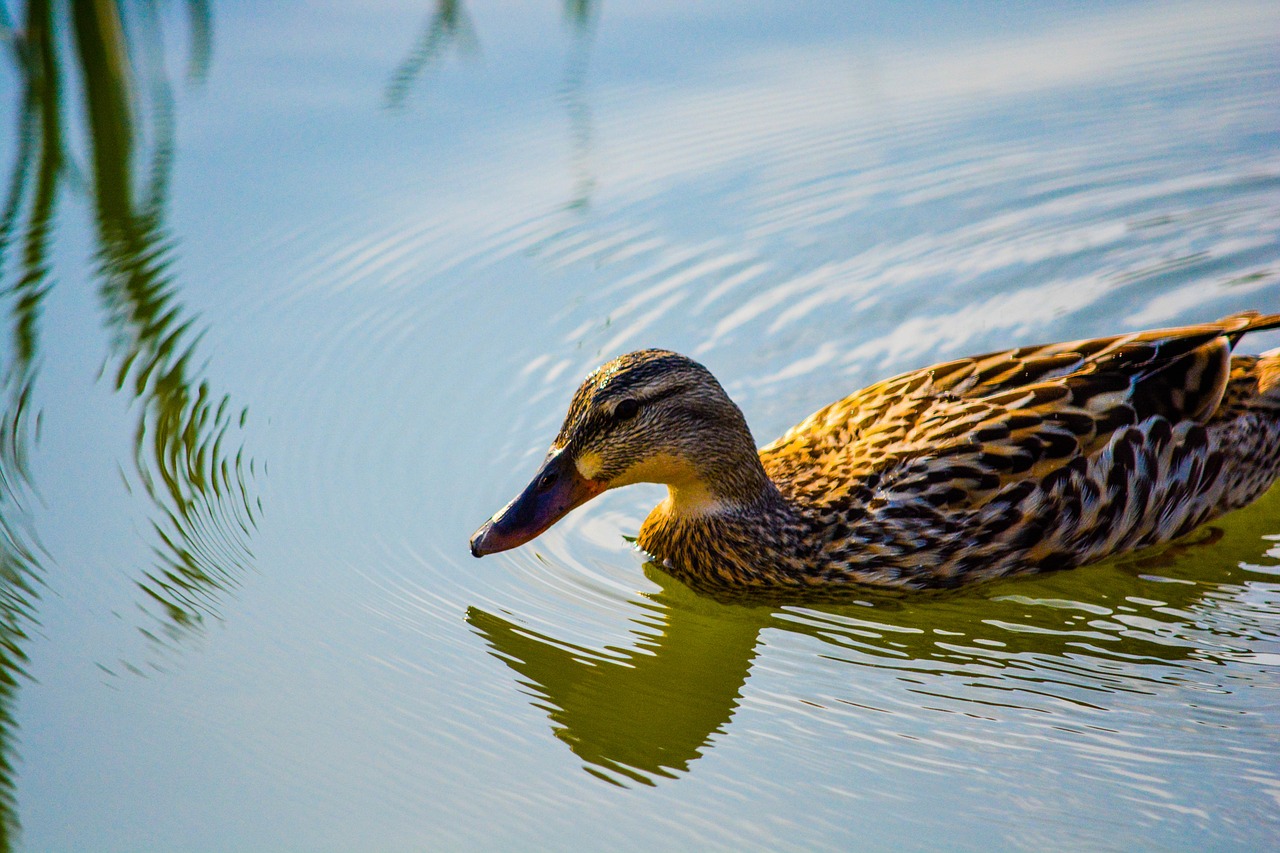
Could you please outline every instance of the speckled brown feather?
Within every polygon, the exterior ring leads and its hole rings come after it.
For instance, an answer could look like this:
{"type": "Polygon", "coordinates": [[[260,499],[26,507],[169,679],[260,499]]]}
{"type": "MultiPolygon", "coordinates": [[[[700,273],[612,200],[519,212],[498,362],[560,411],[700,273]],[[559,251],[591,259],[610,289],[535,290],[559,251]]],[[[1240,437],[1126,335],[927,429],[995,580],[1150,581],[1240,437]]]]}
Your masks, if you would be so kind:
{"type": "MultiPolygon", "coordinates": [[[[853,582],[912,588],[946,586],[1018,573],[1070,567],[1171,538],[1260,496],[1280,475],[1280,350],[1262,357],[1231,357],[1231,348],[1246,332],[1280,327],[1280,316],[1248,313],[1201,325],[1017,349],[948,362],[885,380],[822,409],[755,454],[739,412],[704,367],[673,353],[650,351],[622,356],[592,376],[579,391],[556,445],[574,449],[612,440],[607,413],[611,401],[627,396],[665,394],[684,406],[646,433],[644,419],[619,437],[627,452],[607,453],[616,472],[646,453],[687,459],[688,476],[708,487],[701,501],[680,501],[677,488],[644,522],[637,542],[678,576],[706,587],[803,588],[853,582]]],[[[622,477],[670,482],[662,476],[622,477]]]]}

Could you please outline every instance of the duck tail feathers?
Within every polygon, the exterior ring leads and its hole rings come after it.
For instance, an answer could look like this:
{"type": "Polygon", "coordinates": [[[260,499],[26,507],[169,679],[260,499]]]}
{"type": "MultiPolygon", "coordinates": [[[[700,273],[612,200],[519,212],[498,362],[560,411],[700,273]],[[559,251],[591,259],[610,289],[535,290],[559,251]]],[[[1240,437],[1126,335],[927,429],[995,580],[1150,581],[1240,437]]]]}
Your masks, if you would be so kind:
{"type": "Polygon", "coordinates": [[[1256,311],[1245,311],[1222,318],[1218,323],[1222,326],[1233,348],[1245,334],[1250,332],[1270,330],[1280,328],[1280,314],[1262,314],[1256,311]]]}

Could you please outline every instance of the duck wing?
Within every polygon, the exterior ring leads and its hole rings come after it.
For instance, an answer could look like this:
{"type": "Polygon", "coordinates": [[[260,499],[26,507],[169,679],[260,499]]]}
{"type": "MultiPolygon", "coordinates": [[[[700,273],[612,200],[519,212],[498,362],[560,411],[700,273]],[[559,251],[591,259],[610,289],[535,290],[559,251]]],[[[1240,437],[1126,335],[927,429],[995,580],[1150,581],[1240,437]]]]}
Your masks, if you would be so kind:
{"type": "Polygon", "coordinates": [[[1280,315],[1263,316],[1253,313],[1230,316],[1214,323],[1016,349],[949,362],[886,380],[820,411],[760,452],[767,469],[786,491],[801,491],[827,505],[924,501],[936,507],[978,506],[1009,483],[1040,480],[1078,460],[1087,460],[1102,450],[1119,430],[1163,419],[1156,438],[1166,444],[1173,424],[1206,422],[1219,407],[1231,373],[1230,349],[1249,330],[1280,327],[1280,315]]]}

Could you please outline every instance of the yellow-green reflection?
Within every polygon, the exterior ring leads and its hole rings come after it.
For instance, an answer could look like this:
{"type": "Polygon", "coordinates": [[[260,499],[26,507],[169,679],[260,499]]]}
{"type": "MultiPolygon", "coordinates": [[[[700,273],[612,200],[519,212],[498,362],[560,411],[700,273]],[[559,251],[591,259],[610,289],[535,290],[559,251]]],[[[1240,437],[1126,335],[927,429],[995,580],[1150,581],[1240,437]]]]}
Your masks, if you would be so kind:
{"type": "Polygon", "coordinates": [[[1077,676],[1104,671],[1103,661],[1123,661],[1140,669],[1130,680],[1142,683],[1141,669],[1186,660],[1213,659],[1221,640],[1206,615],[1244,588],[1249,579],[1266,579],[1246,566],[1275,563],[1266,556],[1280,506],[1280,488],[1256,504],[1172,545],[1098,566],[1005,582],[954,593],[891,595],[855,591],[850,602],[821,604],[725,602],[697,594],[649,564],[645,573],[662,589],[633,603],[641,610],[632,649],[577,647],[472,606],[466,618],[547,712],[557,736],[585,763],[587,771],[622,785],[628,780],[646,783],[688,768],[733,717],[764,628],[803,634],[832,647],[824,656],[854,664],[929,674],[973,667],[1025,670],[990,686],[1017,705],[1016,691],[1045,680],[1044,662],[1067,662],[1077,676]]]}
{"type": "Polygon", "coordinates": [[[521,627],[475,607],[469,609],[467,619],[510,667],[524,678],[550,716],[557,736],[599,776],[617,782],[617,776],[648,783],[648,774],[667,775],[684,770],[700,755],[712,733],[723,730],[735,708],[755,654],[758,633],[769,613],[748,608],[726,608],[698,598],[677,583],[652,571],[651,576],[665,584],[664,591],[641,603],[644,613],[634,649],[592,650],[570,645],[521,627]]]}
{"type": "Polygon", "coordinates": [[[162,225],[172,150],[171,98],[163,78],[152,81],[152,126],[159,139],[153,146],[147,187],[135,188],[134,149],[140,140],[131,106],[130,59],[116,5],[110,3],[72,4],[79,58],[83,70],[85,107],[92,134],[94,189],[99,242],[98,263],[101,291],[119,358],[115,375],[116,387],[136,396],[142,405],[135,434],[135,467],[144,490],[158,511],[151,521],[157,541],[156,564],[138,585],[168,615],[167,628],[188,626],[215,612],[218,593],[233,583],[249,558],[246,543],[258,510],[248,497],[245,480],[250,472],[242,450],[226,447],[230,431],[245,420],[247,412],[234,409],[228,396],[213,393],[194,362],[198,332],[176,298],[176,284],[169,271],[173,246],[162,225]]]}
{"type": "MultiPolygon", "coordinates": [[[[160,50],[151,5],[137,5],[132,28],[123,27],[121,6],[111,2],[68,3],[80,75],[92,166],[91,196],[97,225],[99,290],[112,334],[115,387],[138,400],[134,467],[142,488],[154,506],[155,564],[138,583],[147,600],[161,606],[169,629],[189,626],[216,612],[218,593],[233,583],[249,558],[246,544],[258,511],[245,486],[253,470],[242,449],[229,444],[248,414],[201,379],[196,348],[199,330],[177,298],[177,284],[171,273],[174,245],[164,226],[173,137],[172,97],[157,56],[148,52],[160,50]],[[148,98],[140,98],[133,68],[153,68],[147,83],[148,98]],[[137,168],[150,138],[145,170],[137,168]],[[129,30],[140,33],[137,43],[125,38],[129,30]]],[[[209,15],[204,3],[191,3],[193,71],[198,77],[208,59],[209,15]]]]}
{"type": "MultiPolygon", "coordinates": [[[[156,617],[162,629],[142,628],[149,636],[175,638],[217,611],[217,601],[250,560],[247,544],[259,510],[248,489],[254,469],[237,440],[247,412],[234,406],[227,395],[215,393],[200,375],[195,319],[181,305],[172,273],[173,242],[164,225],[173,143],[172,96],[163,70],[157,9],[150,3],[124,4],[106,0],[28,1],[17,24],[0,19],[22,90],[16,102],[16,143],[0,225],[0,280],[9,314],[9,353],[3,373],[4,414],[0,432],[0,850],[11,849],[18,823],[13,800],[14,698],[25,660],[22,647],[47,567],[30,516],[31,476],[28,458],[39,437],[40,414],[32,406],[40,365],[41,302],[54,283],[50,259],[57,203],[69,192],[79,190],[89,197],[96,222],[98,289],[111,333],[109,370],[117,389],[134,400],[134,476],[151,505],[154,565],[138,569],[141,606],[156,617]],[[88,135],[81,147],[68,140],[66,110],[81,109],[88,135]],[[67,151],[87,151],[89,175],[79,175],[67,151]],[[78,77],[79,100],[67,96],[67,77],[78,77]]],[[[200,78],[209,61],[211,22],[207,4],[193,0],[187,4],[192,40],[190,75],[200,78]]]]}

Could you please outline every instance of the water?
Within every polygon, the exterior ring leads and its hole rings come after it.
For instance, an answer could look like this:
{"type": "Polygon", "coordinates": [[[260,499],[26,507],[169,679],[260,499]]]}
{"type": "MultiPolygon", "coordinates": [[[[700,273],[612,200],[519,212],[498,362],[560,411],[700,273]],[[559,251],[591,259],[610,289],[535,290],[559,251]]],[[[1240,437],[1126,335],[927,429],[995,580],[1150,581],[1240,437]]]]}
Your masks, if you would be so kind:
{"type": "MultiPolygon", "coordinates": [[[[625,349],[662,345],[700,358],[725,382],[762,444],[822,404],[891,373],[981,350],[1280,308],[1280,14],[1272,4],[1039,4],[725,5],[528,4],[175,5],[155,13],[126,3],[121,31],[56,3],[43,31],[23,3],[7,12],[52,59],[56,80],[12,59],[2,66],[6,404],[0,446],[5,688],[0,689],[4,847],[29,850],[808,849],[1267,849],[1280,839],[1280,491],[1175,545],[1089,568],[940,595],[867,597],[841,606],[752,607],[703,599],[644,563],[627,542],[662,490],[640,486],[603,496],[525,548],[476,562],[466,553],[469,533],[526,482],[585,372],[625,349]],[[133,97],[111,83],[124,55],[133,62],[133,97]]],[[[1245,340],[1247,352],[1280,345],[1275,334],[1245,340]]]]}

